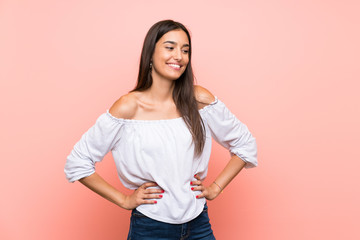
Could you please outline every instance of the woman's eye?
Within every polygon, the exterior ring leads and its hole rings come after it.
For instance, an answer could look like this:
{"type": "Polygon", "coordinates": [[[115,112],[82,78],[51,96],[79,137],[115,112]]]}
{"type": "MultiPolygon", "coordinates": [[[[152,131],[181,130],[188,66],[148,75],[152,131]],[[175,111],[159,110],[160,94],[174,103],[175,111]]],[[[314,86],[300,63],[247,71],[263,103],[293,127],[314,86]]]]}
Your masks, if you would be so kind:
{"type": "Polygon", "coordinates": [[[182,51],[186,54],[189,53],[189,50],[184,50],[182,51]]]}
{"type": "Polygon", "coordinates": [[[167,49],[171,50],[175,49],[172,47],[166,47],[167,49]]]}

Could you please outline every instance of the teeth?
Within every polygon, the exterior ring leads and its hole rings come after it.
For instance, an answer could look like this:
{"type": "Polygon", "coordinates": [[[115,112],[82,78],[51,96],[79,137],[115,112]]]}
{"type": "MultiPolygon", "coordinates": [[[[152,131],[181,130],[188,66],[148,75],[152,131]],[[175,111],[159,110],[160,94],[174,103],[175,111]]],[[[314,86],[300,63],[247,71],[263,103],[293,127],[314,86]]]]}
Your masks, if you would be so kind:
{"type": "Polygon", "coordinates": [[[176,68],[180,68],[180,65],[172,64],[168,64],[168,65],[176,68]]]}

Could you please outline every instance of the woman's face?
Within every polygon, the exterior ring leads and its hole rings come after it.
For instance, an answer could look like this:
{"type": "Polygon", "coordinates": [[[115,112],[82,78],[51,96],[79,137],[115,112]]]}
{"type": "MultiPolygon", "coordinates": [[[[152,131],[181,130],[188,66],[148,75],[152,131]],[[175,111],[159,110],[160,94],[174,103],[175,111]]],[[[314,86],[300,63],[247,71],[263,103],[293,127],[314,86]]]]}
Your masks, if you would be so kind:
{"type": "Polygon", "coordinates": [[[161,37],[156,44],[154,52],[152,58],[152,75],[153,79],[157,78],[161,78],[171,80],[175,80],[179,78],[185,70],[189,61],[189,42],[188,38],[186,34],[183,30],[177,29],[168,32],[161,37]]]}

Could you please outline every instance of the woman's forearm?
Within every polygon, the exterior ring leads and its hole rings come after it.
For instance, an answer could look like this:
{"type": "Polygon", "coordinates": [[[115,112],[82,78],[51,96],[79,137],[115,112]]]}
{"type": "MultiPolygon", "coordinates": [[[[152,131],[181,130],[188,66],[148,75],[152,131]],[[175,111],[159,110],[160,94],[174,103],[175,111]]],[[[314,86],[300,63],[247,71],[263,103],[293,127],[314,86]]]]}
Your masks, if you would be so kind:
{"type": "Polygon", "coordinates": [[[246,164],[242,159],[235,155],[232,155],[231,159],[229,161],[225,167],[210,186],[207,187],[205,192],[203,192],[204,196],[205,197],[209,200],[211,200],[215,199],[241,170],[246,164]]]}
{"type": "Polygon", "coordinates": [[[243,160],[236,155],[232,155],[231,159],[229,161],[225,167],[217,177],[215,180],[215,181],[218,186],[216,187],[221,188],[222,191],[233,179],[243,168],[246,164],[243,160]]]}
{"type": "Polygon", "coordinates": [[[126,197],[127,196],[116,189],[102,178],[102,177],[95,172],[95,173],[87,177],[85,177],[79,180],[81,183],[93,191],[106,199],[123,208],[124,208],[124,204],[126,197]]]}
{"type": "Polygon", "coordinates": [[[201,191],[203,192],[195,197],[200,198],[204,197],[208,200],[212,200],[216,198],[221,192],[231,181],[241,170],[246,164],[242,159],[235,155],[232,155],[231,159],[229,161],[225,167],[217,177],[214,182],[207,187],[203,186],[199,176],[197,175],[193,176],[198,180],[196,181],[192,181],[190,184],[194,187],[190,188],[194,191],[201,191]]]}

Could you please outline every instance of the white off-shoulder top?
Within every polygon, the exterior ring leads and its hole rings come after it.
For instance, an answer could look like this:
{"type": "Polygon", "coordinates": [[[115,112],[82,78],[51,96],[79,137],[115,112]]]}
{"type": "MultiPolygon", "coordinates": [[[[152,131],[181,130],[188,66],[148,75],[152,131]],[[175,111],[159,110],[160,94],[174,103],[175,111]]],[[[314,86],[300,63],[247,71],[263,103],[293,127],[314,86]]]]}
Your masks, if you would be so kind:
{"type": "Polygon", "coordinates": [[[69,182],[73,182],[94,173],[96,163],[102,160],[107,153],[111,151],[114,159],[119,177],[124,186],[130,189],[135,189],[146,182],[155,182],[165,191],[162,198],[157,200],[157,204],[146,204],[138,206],[137,210],[150,218],[167,223],[181,224],[196,218],[202,211],[206,200],[195,198],[200,192],[191,190],[190,182],[195,180],[194,175],[198,174],[202,180],[206,177],[211,150],[211,136],[223,146],[246,162],[245,168],[257,167],[257,148],[255,139],[244,124],[239,121],[228,109],[223,102],[215,98],[214,102],[199,111],[205,126],[206,140],[202,154],[194,158],[194,144],[192,144],[192,136],[183,119],[179,118],[162,120],[138,120],[114,118],[108,111],[100,115],[96,122],[81,138],[75,145],[67,159],[65,167],[65,174],[69,182]]]}

